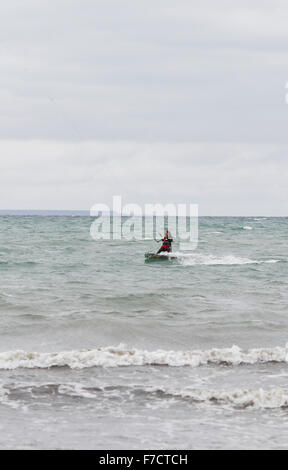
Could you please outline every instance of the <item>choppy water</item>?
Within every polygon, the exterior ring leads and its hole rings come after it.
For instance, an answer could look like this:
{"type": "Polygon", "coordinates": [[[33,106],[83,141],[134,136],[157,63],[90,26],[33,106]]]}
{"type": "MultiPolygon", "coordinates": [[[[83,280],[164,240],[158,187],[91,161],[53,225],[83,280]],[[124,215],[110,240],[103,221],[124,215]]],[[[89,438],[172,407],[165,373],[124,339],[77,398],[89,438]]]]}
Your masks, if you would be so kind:
{"type": "Polygon", "coordinates": [[[0,221],[0,410],[0,448],[186,449],[215,448],[288,448],[288,336],[287,332],[288,278],[287,218],[200,218],[199,245],[194,253],[181,252],[175,242],[173,260],[159,263],[144,263],[144,253],[158,248],[154,240],[134,241],[93,241],[90,236],[91,219],[87,217],[43,217],[1,216],[0,221]]]}

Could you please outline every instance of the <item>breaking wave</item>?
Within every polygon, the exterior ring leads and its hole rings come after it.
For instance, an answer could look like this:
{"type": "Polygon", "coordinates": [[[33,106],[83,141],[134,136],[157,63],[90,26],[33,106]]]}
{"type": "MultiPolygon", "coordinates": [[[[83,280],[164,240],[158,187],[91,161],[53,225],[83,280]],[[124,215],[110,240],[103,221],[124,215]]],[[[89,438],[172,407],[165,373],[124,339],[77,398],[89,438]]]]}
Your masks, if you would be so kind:
{"type": "Polygon", "coordinates": [[[81,369],[93,367],[148,366],[160,366],[181,367],[185,366],[196,367],[210,364],[235,366],[243,364],[254,364],[275,362],[280,363],[288,363],[288,343],[285,347],[263,348],[245,350],[235,346],[229,348],[204,350],[176,351],[160,350],[150,351],[130,348],[120,345],[117,347],[110,347],[87,350],[77,350],[51,353],[31,352],[20,351],[22,350],[4,352],[0,353],[0,369],[5,370],[10,370],[20,368],[29,368],[27,369],[39,368],[44,369],[54,367],[68,367],[72,369],[81,369]]]}
{"type": "Polygon", "coordinates": [[[206,403],[213,403],[222,405],[229,404],[241,408],[273,409],[274,408],[284,408],[288,407],[288,391],[277,389],[266,391],[262,389],[254,390],[244,390],[240,389],[230,390],[202,390],[184,389],[174,390],[176,389],[168,390],[170,389],[163,390],[159,389],[166,395],[170,395],[174,397],[181,397],[195,402],[206,403]]]}
{"type": "Polygon", "coordinates": [[[107,398],[106,407],[112,400],[115,406],[115,398],[121,399],[121,402],[133,400],[135,402],[139,397],[143,402],[143,395],[149,399],[148,407],[157,408],[157,403],[162,404],[164,399],[167,402],[172,399],[171,405],[175,404],[175,399],[184,401],[191,404],[218,405],[229,405],[233,407],[244,409],[248,408],[261,409],[276,409],[288,407],[288,391],[280,389],[263,390],[262,388],[258,389],[243,389],[237,388],[229,390],[223,390],[195,389],[187,387],[183,388],[177,388],[150,386],[146,387],[141,385],[123,386],[86,386],[80,383],[66,383],[52,384],[51,383],[39,385],[24,385],[7,387],[0,387],[0,403],[15,408],[24,407],[26,410],[30,403],[48,400],[52,395],[54,400],[62,396],[96,401],[103,408],[103,398],[107,398]]]}

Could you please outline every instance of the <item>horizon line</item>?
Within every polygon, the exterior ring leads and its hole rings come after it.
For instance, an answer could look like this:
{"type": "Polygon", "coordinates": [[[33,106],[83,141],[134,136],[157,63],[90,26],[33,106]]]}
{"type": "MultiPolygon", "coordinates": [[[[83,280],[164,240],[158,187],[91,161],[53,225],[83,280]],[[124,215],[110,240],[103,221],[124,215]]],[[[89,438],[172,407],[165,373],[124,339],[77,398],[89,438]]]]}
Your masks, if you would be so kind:
{"type": "MultiPolygon", "coordinates": [[[[66,215],[80,215],[92,217],[96,217],[90,214],[90,210],[84,209],[0,209],[0,215],[36,215],[59,215],[57,216],[66,215]]],[[[271,215],[266,214],[264,215],[254,214],[250,214],[242,215],[244,214],[215,215],[207,214],[198,215],[199,218],[204,217],[244,217],[253,217],[266,218],[264,217],[273,218],[288,218],[288,214],[286,215],[271,215]]],[[[127,217],[127,214],[114,213],[111,210],[110,213],[102,212],[102,216],[104,216],[127,217]]],[[[154,216],[160,217],[163,215],[155,215],[154,216]]],[[[144,214],[138,217],[146,216],[144,214]]],[[[153,215],[149,215],[147,216],[152,217],[153,215]]],[[[164,216],[168,216],[165,213],[164,216]]]]}

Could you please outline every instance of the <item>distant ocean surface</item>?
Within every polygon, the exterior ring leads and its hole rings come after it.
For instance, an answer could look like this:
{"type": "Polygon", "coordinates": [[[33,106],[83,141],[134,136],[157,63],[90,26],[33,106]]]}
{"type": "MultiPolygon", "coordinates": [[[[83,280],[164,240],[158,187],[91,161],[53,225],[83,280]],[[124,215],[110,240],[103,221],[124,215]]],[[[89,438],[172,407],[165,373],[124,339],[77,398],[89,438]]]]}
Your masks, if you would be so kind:
{"type": "Polygon", "coordinates": [[[173,247],[174,257],[171,261],[144,263],[144,252],[156,250],[159,246],[153,239],[140,241],[117,240],[95,241],[90,236],[91,217],[81,213],[9,213],[0,213],[0,410],[0,449],[288,449],[288,219],[263,217],[221,218],[204,217],[199,219],[199,244],[195,251],[182,253],[176,240],[173,247]]]}

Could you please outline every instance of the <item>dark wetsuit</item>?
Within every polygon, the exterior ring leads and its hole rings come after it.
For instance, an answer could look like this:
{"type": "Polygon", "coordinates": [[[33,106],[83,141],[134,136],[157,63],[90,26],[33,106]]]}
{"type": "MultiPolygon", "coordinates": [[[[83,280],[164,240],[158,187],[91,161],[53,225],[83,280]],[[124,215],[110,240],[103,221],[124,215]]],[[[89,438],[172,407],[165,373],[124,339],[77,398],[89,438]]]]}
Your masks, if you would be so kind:
{"type": "Polygon", "coordinates": [[[158,251],[157,254],[158,254],[162,252],[171,252],[172,250],[172,244],[173,240],[174,239],[165,237],[162,239],[163,243],[161,247],[158,251]]]}

